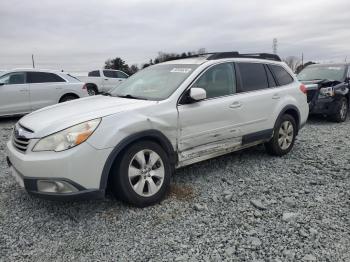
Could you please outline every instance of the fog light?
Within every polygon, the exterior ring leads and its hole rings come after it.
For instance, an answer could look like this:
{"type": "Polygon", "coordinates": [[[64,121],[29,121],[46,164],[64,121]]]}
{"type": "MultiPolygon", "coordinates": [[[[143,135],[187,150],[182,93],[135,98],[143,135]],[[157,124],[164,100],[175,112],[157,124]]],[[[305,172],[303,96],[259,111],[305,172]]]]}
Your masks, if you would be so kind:
{"type": "Polygon", "coordinates": [[[79,190],[69,183],[65,181],[44,180],[43,180],[38,180],[37,183],[37,188],[39,192],[54,193],[71,193],[78,192],[79,190]]]}

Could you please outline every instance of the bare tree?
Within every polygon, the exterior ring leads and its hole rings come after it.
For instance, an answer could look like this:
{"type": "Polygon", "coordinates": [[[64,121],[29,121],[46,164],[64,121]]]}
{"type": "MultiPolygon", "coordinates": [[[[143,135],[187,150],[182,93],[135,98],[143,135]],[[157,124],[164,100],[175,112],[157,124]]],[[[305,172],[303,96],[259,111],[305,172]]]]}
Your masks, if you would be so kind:
{"type": "Polygon", "coordinates": [[[289,56],[285,58],[284,61],[293,71],[294,72],[296,72],[297,68],[301,65],[301,59],[299,57],[295,56],[289,56]]]}
{"type": "Polygon", "coordinates": [[[199,54],[205,54],[206,53],[206,49],[204,48],[200,48],[199,50],[198,48],[197,54],[201,55],[199,54]]]}

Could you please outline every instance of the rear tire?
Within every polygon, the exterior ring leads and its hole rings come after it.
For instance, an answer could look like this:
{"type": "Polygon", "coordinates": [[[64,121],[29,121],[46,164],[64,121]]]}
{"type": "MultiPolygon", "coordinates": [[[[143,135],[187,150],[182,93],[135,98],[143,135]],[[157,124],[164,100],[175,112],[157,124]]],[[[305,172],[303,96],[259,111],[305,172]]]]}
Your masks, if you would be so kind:
{"type": "Polygon", "coordinates": [[[165,196],[168,190],[170,183],[171,171],[171,167],[168,156],[161,146],[154,142],[148,141],[140,141],[128,147],[117,160],[111,171],[112,179],[111,181],[113,194],[119,199],[132,205],[139,207],[146,207],[160,202],[165,196]]]}
{"type": "Polygon", "coordinates": [[[74,95],[65,95],[60,99],[59,103],[61,103],[73,100],[80,98],[74,95]]]}
{"type": "Polygon", "coordinates": [[[342,98],[334,102],[337,104],[335,105],[336,111],[336,113],[330,116],[330,119],[335,122],[339,122],[338,123],[346,121],[348,115],[348,111],[349,107],[348,104],[348,100],[344,97],[342,97],[342,98]]]}
{"type": "Polygon", "coordinates": [[[282,156],[290,152],[294,145],[295,139],[297,132],[297,127],[295,119],[289,114],[285,114],[278,119],[275,125],[274,130],[273,136],[269,142],[265,143],[265,147],[267,152],[272,155],[277,156],[282,156]]]}
{"type": "Polygon", "coordinates": [[[90,84],[90,86],[88,83],[87,87],[87,91],[90,96],[93,96],[98,94],[98,90],[96,86],[90,84]]]}

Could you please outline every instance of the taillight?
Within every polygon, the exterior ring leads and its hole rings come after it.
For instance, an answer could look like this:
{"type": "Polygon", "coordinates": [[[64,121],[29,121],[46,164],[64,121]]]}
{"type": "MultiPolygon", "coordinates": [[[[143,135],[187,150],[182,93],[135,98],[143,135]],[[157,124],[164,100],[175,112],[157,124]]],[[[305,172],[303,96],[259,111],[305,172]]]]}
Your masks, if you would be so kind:
{"type": "Polygon", "coordinates": [[[303,84],[301,84],[300,87],[301,92],[305,94],[307,94],[307,89],[305,85],[303,84]]]}

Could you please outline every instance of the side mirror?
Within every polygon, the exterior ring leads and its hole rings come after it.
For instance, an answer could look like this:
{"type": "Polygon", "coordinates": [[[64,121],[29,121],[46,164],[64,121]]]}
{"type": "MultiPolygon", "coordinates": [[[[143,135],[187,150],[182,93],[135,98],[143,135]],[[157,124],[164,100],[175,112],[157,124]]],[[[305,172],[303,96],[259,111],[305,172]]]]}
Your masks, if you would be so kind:
{"type": "Polygon", "coordinates": [[[2,86],[6,83],[1,83],[0,81],[0,86],[2,86]]]}
{"type": "Polygon", "coordinates": [[[206,96],[206,91],[202,88],[192,87],[190,90],[190,91],[189,95],[191,99],[195,101],[199,101],[205,99],[206,99],[207,95],[206,96]]]}
{"type": "Polygon", "coordinates": [[[350,83],[350,77],[346,77],[345,81],[346,83],[350,83]]]}

